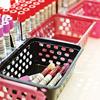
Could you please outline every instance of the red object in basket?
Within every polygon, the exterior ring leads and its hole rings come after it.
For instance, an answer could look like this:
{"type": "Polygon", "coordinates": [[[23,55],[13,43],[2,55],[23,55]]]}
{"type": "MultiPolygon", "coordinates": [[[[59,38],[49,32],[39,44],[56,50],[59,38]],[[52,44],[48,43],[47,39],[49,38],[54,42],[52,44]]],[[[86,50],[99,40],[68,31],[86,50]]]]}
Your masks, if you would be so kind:
{"type": "Polygon", "coordinates": [[[87,0],[83,0],[85,1],[81,1],[75,5],[66,12],[67,15],[72,16],[83,18],[88,19],[92,19],[90,20],[96,21],[96,25],[94,27],[91,31],[90,36],[96,38],[100,38],[100,28],[99,30],[100,26],[100,2],[97,2],[93,0],[94,1],[87,0]]]}
{"type": "Polygon", "coordinates": [[[93,27],[93,26],[97,23],[91,20],[79,18],[71,16],[66,16],[58,14],[54,14],[56,15],[53,15],[39,26],[35,29],[32,30],[29,34],[30,37],[44,37],[48,38],[61,40],[74,43],[77,44],[79,44],[83,46],[86,44],[89,34],[93,27]]]}
{"type": "Polygon", "coordinates": [[[31,86],[16,82],[6,79],[0,78],[0,92],[4,93],[2,94],[4,95],[0,96],[0,100],[6,99],[7,100],[17,100],[19,98],[21,100],[23,99],[28,100],[46,100],[46,97],[43,92],[39,91],[38,91],[36,87],[31,86]]]}

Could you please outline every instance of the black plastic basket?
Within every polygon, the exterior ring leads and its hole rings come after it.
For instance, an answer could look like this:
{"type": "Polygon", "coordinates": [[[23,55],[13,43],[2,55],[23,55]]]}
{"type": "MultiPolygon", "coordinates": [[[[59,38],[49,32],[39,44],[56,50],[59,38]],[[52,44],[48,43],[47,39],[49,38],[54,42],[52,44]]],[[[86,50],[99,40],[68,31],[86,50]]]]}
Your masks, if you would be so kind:
{"type": "Polygon", "coordinates": [[[18,48],[6,59],[0,64],[0,77],[5,78],[12,81],[22,83],[33,86],[38,87],[38,89],[44,88],[48,91],[45,93],[47,97],[47,100],[58,100],[56,99],[60,96],[59,95],[68,81],[70,77],[73,72],[73,70],[75,66],[75,64],[81,53],[82,53],[83,47],[73,43],[56,40],[51,39],[47,39],[34,37],[35,38],[30,38],[28,39],[18,48]],[[57,85],[50,88],[46,86],[38,84],[17,79],[19,78],[26,75],[30,75],[41,72],[50,62],[52,62],[56,65],[60,65],[61,67],[65,64],[63,63],[69,63],[70,65],[69,69],[67,71],[63,76],[63,77],[59,83],[57,85]],[[50,52],[51,51],[53,52],[50,52]],[[61,53],[58,53],[59,52],[61,53]]]}

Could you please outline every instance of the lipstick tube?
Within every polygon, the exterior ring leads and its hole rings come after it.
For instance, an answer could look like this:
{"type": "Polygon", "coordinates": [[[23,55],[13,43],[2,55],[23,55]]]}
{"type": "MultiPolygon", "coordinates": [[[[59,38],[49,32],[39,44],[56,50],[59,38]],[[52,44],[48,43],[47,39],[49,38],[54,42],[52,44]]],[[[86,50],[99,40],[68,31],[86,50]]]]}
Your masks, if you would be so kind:
{"type": "Polygon", "coordinates": [[[36,10],[36,6],[35,5],[31,5],[29,6],[30,10],[30,16],[31,28],[31,32],[35,27],[35,18],[36,10]]]}
{"type": "Polygon", "coordinates": [[[44,77],[47,73],[55,68],[55,64],[54,63],[50,63],[42,72],[38,74],[36,78],[31,81],[34,83],[38,83],[42,80],[43,80],[44,77]]]}
{"type": "Polygon", "coordinates": [[[10,25],[8,21],[4,21],[2,22],[3,26],[4,38],[5,42],[6,52],[9,53],[11,52],[11,48],[10,39],[10,25]]]}
{"type": "Polygon", "coordinates": [[[4,26],[0,25],[0,57],[2,60],[5,56],[4,46],[3,35],[3,27],[4,26]]]}

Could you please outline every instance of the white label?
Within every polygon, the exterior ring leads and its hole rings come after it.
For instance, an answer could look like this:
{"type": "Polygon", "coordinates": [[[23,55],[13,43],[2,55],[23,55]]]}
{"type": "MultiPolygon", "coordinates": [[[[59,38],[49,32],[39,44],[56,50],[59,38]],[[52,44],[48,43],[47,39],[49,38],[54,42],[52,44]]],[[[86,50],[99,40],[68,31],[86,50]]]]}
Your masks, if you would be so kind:
{"type": "Polygon", "coordinates": [[[35,27],[35,14],[34,16],[30,16],[31,26],[31,32],[35,27]]]}
{"type": "Polygon", "coordinates": [[[16,47],[15,40],[14,28],[10,29],[10,32],[12,40],[14,47],[16,47]]]}
{"type": "Polygon", "coordinates": [[[40,10],[40,23],[44,22],[44,9],[42,10],[40,10]]]}
{"type": "Polygon", "coordinates": [[[27,36],[30,31],[30,18],[28,19],[26,19],[26,34],[27,36]]]}
{"type": "Polygon", "coordinates": [[[14,22],[14,30],[16,36],[17,33],[17,20],[12,22],[14,22]]]}
{"type": "Polygon", "coordinates": [[[33,84],[34,83],[39,83],[44,77],[40,72],[33,81],[32,79],[33,84]]]}
{"type": "Polygon", "coordinates": [[[44,19],[45,21],[48,17],[48,6],[44,8],[44,19]]]}
{"type": "Polygon", "coordinates": [[[3,37],[1,37],[0,40],[0,58],[4,58],[5,54],[4,53],[4,48],[3,37]]]}
{"type": "Polygon", "coordinates": [[[11,34],[8,33],[4,34],[4,37],[6,48],[7,51],[11,51],[11,47],[10,40],[10,35],[11,34]]]}
{"type": "Polygon", "coordinates": [[[21,22],[20,25],[20,29],[23,41],[25,38],[25,22],[21,22]]]}
{"type": "Polygon", "coordinates": [[[36,14],[36,26],[38,26],[40,24],[39,13],[38,11],[36,14]]]}
{"type": "Polygon", "coordinates": [[[61,79],[62,75],[59,73],[57,73],[57,74],[48,85],[50,87],[55,86],[57,82],[61,79]]]}
{"type": "Polygon", "coordinates": [[[55,1],[53,2],[52,3],[52,14],[56,14],[56,1],[55,1]]]}
{"type": "Polygon", "coordinates": [[[53,77],[49,74],[45,76],[45,78],[38,84],[47,85],[52,78],[53,77]]]}
{"type": "Polygon", "coordinates": [[[48,6],[48,16],[50,17],[51,16],[51,12],[52,8],[51,9],[52,5],[50,3],[48,6]]]}

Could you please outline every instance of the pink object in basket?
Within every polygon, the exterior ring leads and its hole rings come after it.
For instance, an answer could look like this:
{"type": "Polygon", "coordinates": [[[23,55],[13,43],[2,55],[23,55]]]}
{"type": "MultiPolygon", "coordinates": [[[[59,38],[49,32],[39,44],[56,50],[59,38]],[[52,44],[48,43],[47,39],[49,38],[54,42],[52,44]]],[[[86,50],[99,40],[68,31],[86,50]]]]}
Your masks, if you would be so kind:
{"type": "Polygon", "coordinates": [[[90,35],[90,37],[99,38],[100,38],[100,2],[99,2],[92,0],[93,1],[88,0],[85,0],[81,1],[67,11],[66,14],[70,16],[78,17],[88,19],[95,21],[96,21],[96,25],[92,28],[90,35]]]}
{"type": "Polygon", "coordinates": [[[29,34],[30,37],[43,37],[48,38],[61,40],[65,41],[70,42],[84,46],[86,44],[89,34],[93,27],[93,26],[97,23],[91,20],[79,18],[71,16],[66,16],[58,14],[56,14],[54,15],[49,18],[44,22],[36,28],[32,30],[29,34]]]}
{"type": "Polygon", "coordinates": [[[31,86],[16,82],[6,79],[0,78],[0,94],[1,92],[0,96],[0,100],[5,100],[3,99],[8,100],[18,100],[16,99],[21,100],[46,100],[46,97],[43,92],[37,90],[37,87],[35,87],[31,86]]]}

